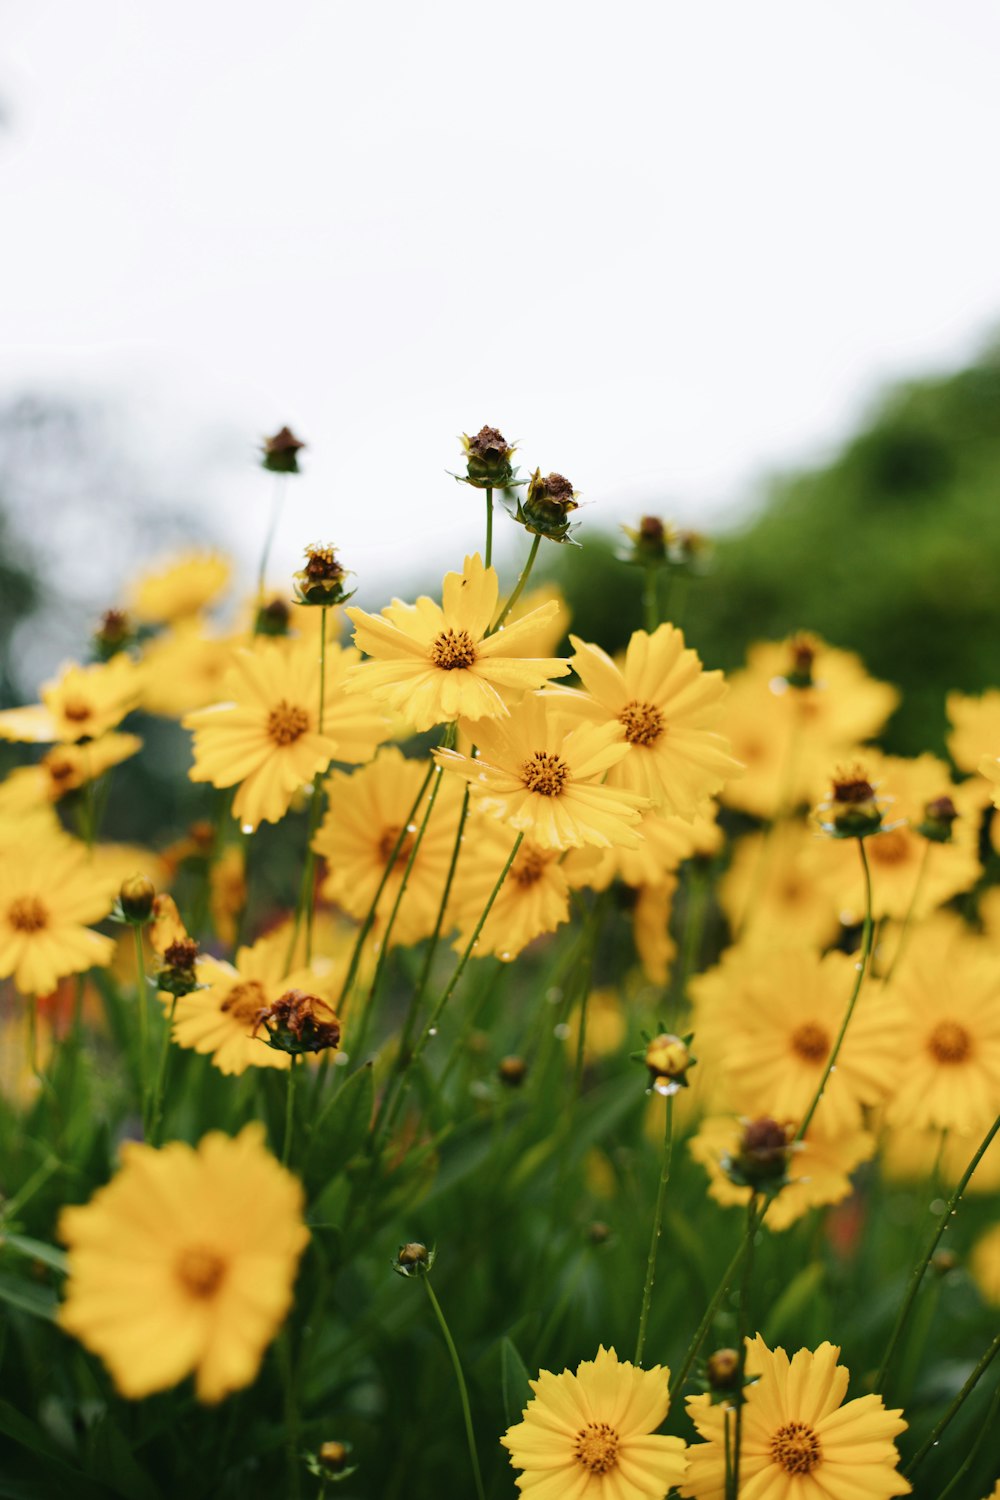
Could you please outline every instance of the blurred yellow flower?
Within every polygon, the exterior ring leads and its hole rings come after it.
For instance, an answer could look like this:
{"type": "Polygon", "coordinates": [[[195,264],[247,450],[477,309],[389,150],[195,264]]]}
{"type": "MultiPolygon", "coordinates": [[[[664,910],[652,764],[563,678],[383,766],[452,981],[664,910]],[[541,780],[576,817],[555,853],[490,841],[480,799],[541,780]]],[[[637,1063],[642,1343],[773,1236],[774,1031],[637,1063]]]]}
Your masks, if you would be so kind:
{"type": "Polygon", "coordinates": [[[969,1259],[969,1269],[985,1301],[994,1306],[1000,1306],[1000,1224],[996,1224],[979,1237],[972,1249],[969,1259]]]}
{"type": "Polygon", "coordinates": [[[222,943],[230,948],[236,939],[238,921],[245,905],[247,893],[244,850],[239,844],[230,844],[221,853],[219,857],[211,866],[209,874],[210,888],[210,911],[216,934],[222,943]]]}
{"type": "Polygon", "coordinates": [[[138,753],[143,743],[139,737],[131,734],[108,733],[97,739],[79,744],[60,744],[47,751],[37,764],[14,769],[0,785],[0,814],[14,815],[44,804],[53,803],[97,778],[116,765],[138,753]]]}
{"type": "Polygon", "coordinates": [[[726,780],[742,773],[726,738],[717,730],[726,687],[721,671],[705,671],[696,652],[685,645],[683,633],[671,624],[663,624],[654,632],[634,631],[621,667],[599,647],[570,636],[575,653],[570,662],[583,684],[584,691],[556,687],[551,692],[562,708],[594,724],[622,726],[629,752],[608,771],[608,784],[636,791],[665,812],[691,819],[726,780]]]}
{"type": "Polygon", "coordinates": [[[85,739],[97,739],[116,727],[127,714],[138,706],[141,684],[140,668],[126,654],[120,653],[107,662],[84,666],[74,663],[66,664],[57,677],[44,684],[41,690],[41,704],[0,711],[0,739],[37,743],[71,743],[85,739]]]}
{"type": "Polygon", "coordinates": [[[654,809],[644,810],[636,827],[642,841],[634,848],[615,847],[607,849],[589,847],[571,850],[565,858],[564,867],[571,888],[583,887],[604,891],[616,878],[633,887],[659,884],[685,860],[695,855],[708,857],[717,852],[723,842],[723,832],[715,820],[717,809],[710,801],[690,819],[664,814],[654,809]]]}
{"type": "MultiPolygon", "coordinates": [[[[569,887],[556,850],[540,846],[527,837],[522,842],[509,873],[494,902],[479,937],[478,954],[491,953],[505,962],[512,960],[539,935],[553,932],[569,919],[569,887]]],[[[509,855],[512,841],[509,831],[492,818],[481,815],[471,820],[463,838],[463,849],[453,889],[448,917],[459,930],[454,949],[460,952],[467,946],[509,855]]]]}
{"type": "Polygon", "coordinates": [[[542,657],[553,656],[568,633],[572,616],[562,591],[556,583],[547,582],[527,590],[515,604],[505,623],[509,625],[517,623],[533,613],[552,603],[556,603],[556,611],[546,620],[536,621],[536,634],[533,639],[533,649],[542,657]]]}
{"type": "MultiPolygon", "coordinates": [[[[840,1349],[824,1341],[815,1352],[802,1348],[790,1360],[782,1347],[771,1351],[759,1335],[747,1341],[747,1372],[753,1382],[746,1387],[740,1451],[740,1495],[767,1500],[884,1500],[910,1493],[911,1485],[897,1472],[898,1454],[893,1440],[907,1427],[900,1410],[886,1410],[880,1395],[867,1395],[843,1404],[850,1373],[838,1363],[840,1349]]],[[[732,1444],[735,1427],[731,1402],[713,1404],[710,1394],[688,1397],[687,1410],[704,1442],[689,1448],[689,1471],[679,1493],[697,1500],[722,1500],[726,1487],[726,1428],[732,1444]]]]}
{"type": "Polygon", "coordinates": [[[175,1141],[160,1149],[129,1142],[122,1145],[122,1169],[86,1205],[62,1210],[59,1237],[68,1245],[69,1273],[59,1323],[105,1362],[121,1395],[137,1400],[194,1374],[198,1399],[211,1404],[254,1381],[265,1349],[289,1311],[298,1260],[310,1237],[303,1221],[304,1197],[300,1183],[265,1150],[263,1127],[251,1123],[235,1139],[213,1131],[196,1148],[175,1141]]]}
{"type": "Polygon", "coordinates": [[[981,775],[987,779],[993,786],[992,798],[995,807],[1000,808],[1000,758],[984,757],[980,762],[978,769],[981,775]]]}
{"type": "Polygon", "coordinates": [[[231,562],[220,554],[208,552],[189,552],[175,558],[163,565],[142,575],[135,583],[130,593],[129,608],[140,621],[155,624],[171,623],[196,614],[216,599],[226,587],[231,573],[231,562]]]}
{"type": "Polygon", "coordinates": [[[481,754],[477,760],[446,749],[435,752],[440,765],[469,781],[472,795],[480,809],[528,836],[541,847],[561,850],[586,844],[606,847],[617,844],[636,847],[640,837],[634,827],[647,799],[628,790],[603,785],[605,773],[622,759],[628,750],[620,724],[596,726],[583,723],[571,728],[551,696],[535,694],[525,698],[508,719],[479,723],[474,730],[481,754]]]}
{"type": "Polygon", "coordinates": [[[654,985],[665,986],[669,977],[670,966],[676,955],[677,946],[669,931],[673,901],[678,882],[676,876],[664,876],[658,883],[639,886],[633,911],[633,939],[645,977],[654,985]]]}
{"type": "Polygon", "coordinates": [[[446,574],[441,605],[422,595],[413,606],[396,599],[377,616],[351,606],[345,612],[355,626],[354,643],[376,660],[367,665],[364,681],[368,689],[420,731],[461,717],[473,721],[506,715],[510,701],[571,669],[560,659],[536,656],[542,631],[559,613],[555,599],[490,635],[488,631],[497,612],[498,582],[494,568],[485,568],[478,554],[466,558],[462,573],[446,574]]]}
{"type": "Polygon", "coordinates": [[[948,750],[957,767],[965,772],[977,772],[983,756],[996,754],[1000,748],[1000,689],[992,689],[979,696],[971,696],[956,692],[948,693],[946,701],[947,716],[952,727],[947,739],[948,750]]]}
{"type": "Polygon", "coordinates": [[[0,978],[11,976],[21,994],[42,995],[52,991],[61,977],[110,963],[115,947],[113,940],[90,929],[89,924],[108,916],[119,880],[95,868],[85,847],[63,835],[50,841],[32,842],[8,851],[0,866],[0,978]]]}
{"type": "Polygon", "coordinates": [[[669,1370],[658,1365],[644,1371],[601,1346],[594,1361],[582,1361],[574,1374],[568,1369],[557,1375],[544,1370],[529,1384],[534,1394],[523,1413],[523,1420],[509,1428],[500,1441],[508,1450],[512,1466],[523,1471],[515,1481],[520,1491],[538,1500],[604,1500],[661,1500],[681,1479],[686,1469],[685,1446],[680,1438],[655,1434],[669,1411],[669,1370]]]}
{"type": "MultiPolygon", "coordinates": [[[[926,1184],[935,1166],[939,1182],[946,1187],[954,1187],[964,1174],[979,1144],[979,1139],[938,1130],[897,1127],[882,1131],[879,1144],[879,1162],[881,1174],[886,1181],[926,1184]]],[[[965,1190],[965,1195],[995,1193],[1000,1186],[1000,1135],[997,1135],[981,1159],[965,1190]]]]}
{"type": "Polygon", "coordinates": [[[209,633],[199,618],[181,620],[176,626],[152,639],[145,647],[142,662],[142,706],[147,713],[180,719],[184,714],[217,703],[223,696],[226,677],[233,663],[234,650],[246,643],[246,635],[217,636],[209,633]]]}
{"type": "MultiPolygon", "coordinates": [[[[584,1059],[588,1064],[619,1051],[627,1036],[627,1020],[622,998],[617,990],[609,987],[600,987],[590,991],[587,999],[584,1044],[584,1059]]],[[[581,1008],[575,1007],[567,1023],[566,1050],[571,1058],[575,1058],[580,1037],[581,1008]]]]}
{"type": "Polygon", "coordinates": [[[719,901],[731,929],[745,941],[758,940],[763,943],[791,941],[820,949],[833,941],[839,926],[835,904],[828,890],[817,879],[817,865],[822,861],[827,845],[817,838],[815,829],[796,819],[785,819],[766,832],[753,832],[737,841],[731,863],[718,885],[719,901]]]}

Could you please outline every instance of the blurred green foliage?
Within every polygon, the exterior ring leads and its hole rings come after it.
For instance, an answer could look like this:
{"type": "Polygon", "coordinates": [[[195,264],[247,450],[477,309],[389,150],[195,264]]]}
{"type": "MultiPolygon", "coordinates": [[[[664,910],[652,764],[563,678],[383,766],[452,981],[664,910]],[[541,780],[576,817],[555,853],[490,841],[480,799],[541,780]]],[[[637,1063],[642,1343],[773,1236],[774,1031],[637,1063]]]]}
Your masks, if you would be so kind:
{"type": "MultiPolygon", "coordinates": [[[[1000,362],[1000,347],[961,373],[908,383],[892,391],[857,436],[827,466],[777,479],[769,487],[762,507],[739,529],[717,538],[710,572],[704,578],[674,580],[669,598],[664,590],[665,615],[679,622],[708,665],[731,669],[741,664],[752,640],[780,638],[799,628],[815,630],[833,644],[859,652],[872,674],[898,684],[904,696],[883,740],[896,754],[943,749],[945,695],[952,687],[973,693],[1000,681],[1000,362]]],[[[642,571],[613,559],[618,538],[582,534],[584,553],[550,549],[547,573],[558,580],[572,608],[575,632],[617,650],[641,623],[642,571]]]]}

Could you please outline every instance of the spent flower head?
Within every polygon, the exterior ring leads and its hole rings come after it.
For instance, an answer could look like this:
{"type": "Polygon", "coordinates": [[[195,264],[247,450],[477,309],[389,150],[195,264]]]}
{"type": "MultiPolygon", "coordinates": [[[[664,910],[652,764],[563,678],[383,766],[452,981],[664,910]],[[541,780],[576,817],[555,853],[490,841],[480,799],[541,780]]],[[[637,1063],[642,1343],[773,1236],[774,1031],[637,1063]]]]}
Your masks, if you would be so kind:
{"type": "Polygon", "coordinates": [[[745,1121],[737,1153],[723,1157],[722,1168],[734,1185],[772,1194],[784,1187],[788,1181],[787,1171],[791,1149],[788,1127],[766,1116],[745,1121]]]}
{"type": "Polygon", "coordinates": [[[112,608],[103,612],[99,624],[92,637],[94,655],[100,662],[106,662],[124,650],[134,642],[136,635],[129,617],[125,610],[112,608]]]}
{"type": "Polygon", "coordinates": [[[261,464],[266,470],[276,473],[299,473],[298,454],[307,445],[296,437],[289,427],[283,426],[275,435],[264,439],[261,449],[261,464]]]}
{"type": "Polygon", "coordinates": [[[262,1027],[266,1033],[268,1046],[292,1056],[335,1049],[339,1046],[342,1030],[340,1021],[330,1006],[321,998],[298,989],[290,989],[273,1002],[260,1010],[253,1029],[256,1036],[262,1027]]]}
{"type": "Polygon", "coordinates": [[[512,514],[514,519],[530,533],[558,543],[579,544],[572,541],[571,532],[578,528],[569,521],[570,514],[578,508],[577,494],[568,478],[555,472],[543,477],[540,469],[536,469],[529,480],[527,492],[523,499],[518,497],[512,514]]]}
{"type": "Polygon", "coordinates": [[[923,820],[917,825],[917,831],[931,842],[945,844],[952,842],[953,827],[959,815],[952,797],[948,795],[943,795],[925,803],[923,820]]]}
{"type": "Polygon", "coordinates": [[[349,575],[337,558],[332,544],[312,543],[305,548],[306,563],[304,568],[294,574],[295,601],[302,605],[328,607],[341,604],[353,596],[354,590],[345,590],[345,580],[349,575]]]}
{"type": "Polygon", "coordinates": [[[481,489],[503,489],[512,487],[522,482],[517,479],[517,470],[510,465],[516,446],[509,444],[497,428],[484,425],[473,437],[462,433],[461,440],[467,463],[467,474],[453,476],[459,481],[481,489]]]}
{"type": "Polygon", "coordinates": [[[884,826],[885,803],[877,797],[877,787],[869,779],[867,770],[860,764],[837,770],[834,775],[830,798],[816,809],[822,829],[832,837],[840,839],[864,838],[879,832],[884,826]]]}

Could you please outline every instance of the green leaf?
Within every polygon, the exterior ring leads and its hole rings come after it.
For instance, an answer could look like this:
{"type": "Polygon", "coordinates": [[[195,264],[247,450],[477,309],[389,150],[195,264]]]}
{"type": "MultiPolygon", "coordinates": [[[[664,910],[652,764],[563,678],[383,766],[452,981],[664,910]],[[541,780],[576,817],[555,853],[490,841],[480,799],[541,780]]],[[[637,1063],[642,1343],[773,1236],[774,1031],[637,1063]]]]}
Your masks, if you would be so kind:
{"type": "Polygon", "coordinates": [[[306,1158],[304,1176],[323,1182],[340,1171],[362,1147],[368,1134],[374,1107],[374,1077],[371,1063],[367,1063],[349,1077],[343,1085],[332,1094],[317,1117],[311,1131],[309,1148],[306,1158]]]}
{"type": "Polygon", "coordinates": [[[532,1396],[527,1369],[515,1345],[509,1337],[504,1337],[500,1346],[501,1376],[501,1390],[506,1422],[508,1427],[519,1421],[532,1396]]]}
{"type": "Polygon", "coordinates": [[[65,1253],[52,1246],[29,1237],[11,1233],[3,1233],[0,1237],[0,1248],[9,1248],[24,1256],[44,1264],[62,1274],[66,1274],[68,1267],[65,1253]]]}
{"type": "Polygon", "coordinates": [[[32,1465],[32,1477],[22,1482],[11,1473],[6,1462],[0,1478],[0,1495],[6,1500],[24,1500],[41,1495],[72,1496],[74,1500],[108,1500],[106,1489],[91,1482],[81,1471],[54,1455],[52,1439],[45,1430],[6,1401],[0,1399],[0,1434],[22,1449],[34,1455],[36,1460],[32,1465]]]}
{"type": "Polygon", "coordinates": [[[805,1266],[791,1281],[772,1307],[765,1324],[764,1335],[767,1344],[771,1347],[794,1325],[804,1309],[812,1304],[824,1280],[825,1270],[823,1264],[817,1261],[805,1266]]]}
{"type": "Polygon", "coordinates": [[[33,1316],[50,1321],[54,1321],[56,1306],[56,1295],[51,1289],[0,1271],[0,1299],[9,1305],[33,1316]]]}

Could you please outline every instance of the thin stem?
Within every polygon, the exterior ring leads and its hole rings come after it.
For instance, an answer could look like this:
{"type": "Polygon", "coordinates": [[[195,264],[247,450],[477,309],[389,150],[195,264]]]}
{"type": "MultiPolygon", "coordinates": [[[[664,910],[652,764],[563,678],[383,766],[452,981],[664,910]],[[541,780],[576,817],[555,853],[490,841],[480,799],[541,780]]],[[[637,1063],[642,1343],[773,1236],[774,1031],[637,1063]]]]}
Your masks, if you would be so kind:
{"type": "Polygon", "coordinates": [[[1000,1115],[998,1115],[949,1198],[930,1235],[924,1253],[917,1262],[912,1272],[907,1293],[901,1305],[884,1355],[875,1378],[874,1389],[881,1391],[890,1364],[933,1255],[967,1186],[980,1162],[1000,1128],[1000,1115]]]}
{"type": "Polygon", "coordinates": [[[500,629],[508,617],[524,589],[533,566],[541,543],[541,534],[535,534],[526,562],[514,589],[510,595],[499,616],[486,634],[491,635],[500,629]]]}
{"type": "Polygon", "coordinates": [[[458,1352],[438,1300],[427,1276],[421,1278],[440,1327],[449,1352],[459,1390],[469,1452],[478,1500],[486,1500],[476,1444],[468,1392],[458,1352]]]}
{"type": "Polygon", "coordinates": [[[280,1365],[284,1399],[285,1442],[287,1473],[287,1500],[298,1500],[301,1495],[301,1473],[298,1450],[299,1419],[290,1333],[287,1324],[279,1336],[277,1353],[280,1365]]]}
{"type": "Polygon", "coordinates": [[[470,785],[466,783],[455,840],[445,884],[440,902],[434,930],[430,938],[415,993],[414,1008],[418,1007],[428,982],[437,947],[439,942],[455,876],[470,804],[470,785]]]}
{"type": "Polygon", "coordinates": [[[299,1060],[297,1056],[293,1054],[290,1059],[290,1065],[287,1075],[288,1081],[287,1086],[284,1136],[282,1156],[282,1164],[287,1167],[290,1161],[291,1153],[291,1146],[294,1129],[294,1109],[296,1078],[299,1060]]]}
{"type": "Polygon", "coordinates": [[[662,1163],[654,1212],[641,1306],[635,1355],[632,1363],[641,1368],[655,1274],[658,1248],[661,1232],[663,1209],[671,1167],[673,1143],[673,1095],[666,1097],[665,1125],[662,1163]]]}
{"type": "Polygon", "coordinates": [[[133,925],[136,960],[137,1001],[139,1016],[139,1071],[142,1107],[143,1128],[145,1133],[148,1123],[147,1109],[149,1022],[147,1002],[147,990],[142,929],[140,925],[133,925]]]}
{"type": "Polygon", "coordinates": [[[281,510],[285,491],[284,474],[275,474],[270,517],[259,566],[256,599],[256,609],[252,634],[255,639],[259,631],[259,613],[264,597],[266,582],[266,572],[281,510]]]}
{"type": "Polygon", "coordinates": [[[752,1191],[748,1204],[746,1243],[737,1318],[737,1333],[738,1367],[736,1397],[734,1446],[731,1481],[731,1490],[727,1492],[727,1500],[738,1500],[740,1474],[743,1409],[745,1402],[744,1386],[746,1365],[746,1343],[750,1286],[753,1267],[753,1248],[758,1225],[756,1215],[756,1193],[752,1191]]]}
{"type": "Polygon", "coordinates": [[[941,1493],[937,1500],[946,1500],[957,1488],[972,1466],[985,1440],[993,1436],[997,1431],[997,1423],[1000,1416],[1000,1384],[998,1384],[986,1415],[986,1420],[981,1425],[977,1436],[971,1447],[965,1460],[941,1493]]]}
{"type": "Polygon", "coordinates": [[[647,633],[651,634],[657,629],[659,621],[658,577],[656,567],[649,566],[644,569],[643,588],[643,607],[644,627],[647,633]]]}
{"type": "Polygon", "coordinates": [[[4,1222],[8,1227],[14,1223],[19,1212],[53,1175],[62,1169],[63,1163],[51,1154],[33,1173],[14,1196],[5,1202],[3,1210],[4,1222]]]}
{"type": "Polygon", "coordinates": [[[155,1146],[159,1145],[164,1112],[165,1094],[172,1028],[178,998],[174,995],[171,1000],[169,1015],[164,1033],[154,1090],[150,1118],[150,1126],[151,1144],[155,1146]]]}
{"type": "Polygon", "coordinates": [[[714,1319],[719,1306],[749,1249],[750,1240],[760,1226],[767,1208],[767,1203],[748,1224],[743,1237],[712,1297],[685,1355],[683,1363],[671,1383],[670,1396],[672,1401],[682,1388],[714,1319]]]}
{"type": "Polygon", "coordinates": [[[902,926],[894,955],[884,978],[886,985],[890,981],[904,953],[912,928],[914,914],[924,881],[933,843],[927,839],[911,897],[902,926]]]}
{"type": "Polygon", "coordinates": [[[902,1471],[904,1476],[909,1477],[939,1440],[944,1431],[950,1423],[1000,1350],[1000,1332],[998,1332],[992,1343],[980,1359],[962,1388],[924,1443],[902,1471]]]}
{"type": "Polygon", "coordinates": [[[872,907],[872,891],[870,870],[863,839],[857,840],[863,870],[865,889],[865,912],[862,945],[858,962],[855,983],[837,1036],[811,1103],[794,1137],[794,1144],[803,1140],[815,1114],[835,1066],[859,996],[871,955],[873,930],[872,907]]]}
{"type": "Polygon", "coordinates": [[[492,563],[493,527],[493,492],[491,487],[485,488],[486,510],[485,567],[490,567],[492,563]]]}
{"type": "MultiPolygon", "coordinates": [[[[305,920],[306,938],[305,962],[307,967],[311,964],[315,897],[315,854],[313,843],[317,830],[322,799],[322,784],[325,771],[321,769],[314,776],[308,823],[306,855],[286,963],[286,971],[291,970],[303,919],[305,920]]],[[[320,633],[320,675],[317,734],[323,736],[325,706],[326,669],[327,605],[321,608],[320,633]]]]}

